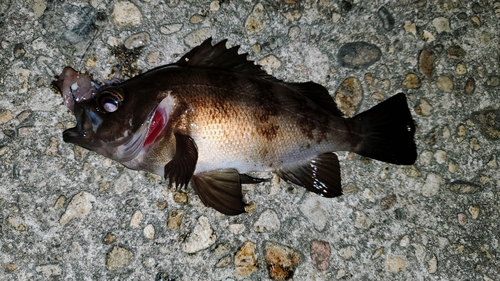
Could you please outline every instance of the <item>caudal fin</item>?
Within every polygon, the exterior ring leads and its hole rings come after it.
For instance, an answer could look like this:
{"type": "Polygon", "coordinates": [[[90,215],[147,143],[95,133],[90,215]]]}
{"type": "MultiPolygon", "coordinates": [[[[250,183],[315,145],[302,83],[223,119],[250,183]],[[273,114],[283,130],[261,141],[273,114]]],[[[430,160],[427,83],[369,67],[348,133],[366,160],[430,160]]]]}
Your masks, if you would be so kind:
{"type": "Polygon", "coordinates": [[[357,115],[352,118],[359,134],[361,134],[362,140],[356,147],[354,152],[363,156],[390,163],[404,165],[410,165],[415,163],[417,155],[416,146],[414,141],[415,125],[408,107],[405,94],[399,93],[368,110],[357,115]]]}

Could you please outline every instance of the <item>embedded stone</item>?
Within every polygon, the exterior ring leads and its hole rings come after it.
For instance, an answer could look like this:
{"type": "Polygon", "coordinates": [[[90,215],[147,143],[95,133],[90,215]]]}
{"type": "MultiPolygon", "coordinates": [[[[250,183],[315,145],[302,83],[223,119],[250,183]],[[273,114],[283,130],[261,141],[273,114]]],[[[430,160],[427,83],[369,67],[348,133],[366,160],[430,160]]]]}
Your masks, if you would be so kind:
{"type": "Polygon", "coordinates": [[[373,64],[379,60],[382,54],[380,48],[373,44],[365,42],[351,42],[343,45],[339,50],[337,56],[341,65],[345,67],[357,69],[363,69],[368,67],[373,64]]]}
{"type": "Polygon", "coordinates": [[[434,65],[436,57],[432,49],[424,49],[420,51],[419,60],[419,71],[423,74],[428,78],[431,78],[434,70],[434,65]]]}
{"type": "Polygon", "coordinates": [[[408,73],[402,83],[403,86],[408,89],[418,89],[420,86],[420,78],[414,73],[408,73]]]}
{"type": "Polygon", "coordinates": [[[182,250],[187,253],[195,253],[202,250],[207,248],[214,244],[217,238],[217,236],[214,230],[211,226],[207,217],[201,216],[198,220],[197,224],[189,235],[185,242],[182,246],[182,250]]]}
{"type": "Polygon", "coordinates": [[[72,198],[67,207],[64,214],[61,217],[59,221],[62,226],[66,225],[70,221],[75,218],[85,218],[90,212],[92,208],[92,204],[96,202],[96,198],[91,194],[87,192],[80,192],[72,198]]]}
{"type": "Polygon", "coordinates": [[[131,2],[125,1],[121,1],[116,3],[113,9],[112,15],[113,23],[119,27],[135,26],[140,24],[142,20],[142,15],[136,5],[131,2]]]}
{"type": "Polygon", "coordinates": [[[363,91],[361,83],[357,78],[353,77],[349,77],[344,80],[337,90],[335,94],[335,101],[339,109],[343,112],[346,117],[350,117],[354,116],[358,106],[361,100],[363,95],[363,91]]]}
{"type": "Polygon", "coordinates": [[[311,243],[311,258],[313,265],[317,268],[322,271],[324,271],[328,269],[330,264],[329,263],[331,252],[330,244],[328,242],[324,241],[317,240],[313,240],[311,243]]]}
{"type": "Polygon", "coordinates": [[[234,260],[235,268],[238,275],[246,277],[250,276],[254,272],[258,269],[257,266],[257,260],[255,252],[256,248],[256,244],[248,241],[247,240],[242,247],[236,254],[234,260]]]}
{"type": "Polygon", "coordinates": [[[109,270],[117,270],[127,266],[131,261],[133,257],[133,253],[129,250],[123,247],[119,246],[116,246],[107,254],[106,259],[106,268],[109,270]]]}
{"type": "Polygon", "coordinates": [[[283,280],[287,279],[292,278],[295,270],[301,260],[301,255],[290,248],[286,246],[281,245],[274,243],[266,243],[266,249],[265,258],[270,277],[275,280],[283,280]]]}

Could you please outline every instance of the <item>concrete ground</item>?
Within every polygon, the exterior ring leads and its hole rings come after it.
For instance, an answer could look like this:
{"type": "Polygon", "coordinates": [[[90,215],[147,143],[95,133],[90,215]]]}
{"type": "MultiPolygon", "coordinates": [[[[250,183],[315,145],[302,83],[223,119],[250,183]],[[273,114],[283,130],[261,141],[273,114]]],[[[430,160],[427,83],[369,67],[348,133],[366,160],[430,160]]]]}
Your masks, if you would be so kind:
{"type": "Polygon", "coordinates": [[[307,0],[254,1],[110,0],[0,0],[0,280],[412,280],[500,280],[499,214],[500,72],[500,1],[486,0],[311,1],[307,0]],[[327,200],[274,177],[271,182],[245,186],[245,200],[252,203],[249,213],[230,218],[204,206],[190,188],[180,193],[168,187],[168,183],[156,175],[130,170],[97,154],[62,141],[62,130],[74,126],[75,120],[50,85],[66,65],[91,74],[98,83],[104,81],[121,66],[124,79],[160,65],[170,63],[212,35],[214,43],[228,38],[228,46],[241,45],[241,50],[279,79],[296,82],[313,81],[324,85],[333,96],[343,97],[346,114],[363,111],[399,92],[405,92],[417,127],[418,162],[411,166],[399,166],[366,159],[340,151],[344,196],[327,200]]]}

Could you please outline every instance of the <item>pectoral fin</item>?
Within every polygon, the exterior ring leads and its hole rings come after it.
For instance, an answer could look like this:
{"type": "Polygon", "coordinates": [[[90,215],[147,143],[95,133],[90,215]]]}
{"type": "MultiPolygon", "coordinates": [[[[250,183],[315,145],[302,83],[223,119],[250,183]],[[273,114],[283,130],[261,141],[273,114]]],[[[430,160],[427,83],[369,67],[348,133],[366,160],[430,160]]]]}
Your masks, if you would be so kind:
{"type": "Polygon", "coordinates": [[[218,211],[227,215],[237,215],[245,212],[244,208],[246,204],[242,201],[241,180],[238,171],[233,169],[226,169],[224,170],[216,170],[197,174],[192,177],[193,181],[192,182],[196,192],[204,204],[214,208],[218,211]]]}
{"type": "Polygon", "coordinates": [[[171,161],[166,164],[164,169],[165,173],[164,174],[166,179],[169,179],[169,185],[171,185],[175,182],[175,187],[180,187],[187,186],[195,170],[198,157],[197,147],[194,141],[191,137],[184,135],[179,134],[175,134],[176,142],[176,151],[174,156],[171,161]]]}
{"type": "Polygon", "coordinates": [[[342,195],[340,168],[339,161],[337,155],[333,153],[325,153],[319,155],[315,158],[305,163],[299,165],[281,168],[277,172],[278,176],[297,185],[303,186],[308,190],[325,197],[334,197],[342,195]]]}

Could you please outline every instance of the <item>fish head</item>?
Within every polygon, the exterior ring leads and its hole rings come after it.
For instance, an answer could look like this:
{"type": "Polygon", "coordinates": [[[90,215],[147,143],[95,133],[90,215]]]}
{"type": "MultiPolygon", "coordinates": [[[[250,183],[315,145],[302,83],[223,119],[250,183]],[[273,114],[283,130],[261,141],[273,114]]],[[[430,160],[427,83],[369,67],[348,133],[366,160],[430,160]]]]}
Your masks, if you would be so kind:
{"type": "Polygon", "coordinates": [[[161,133],[167,122],[167,112],[164,106],[159,106],[163,96],[157,94],[143,95],[134,91],[126,90],[119,84],[99,87],[89,79],[87,74],[69,75],[63,71],[64,77],[59,84],[65,105],[74,113],[77,123],[75,127],[63,131],[63,140],[96,152],[107,157],[123,163],[129,161],[137,156],[142,149],[152,145],[161,133]],[[69,90],[63,86],[73,85],[69,90]]]}

